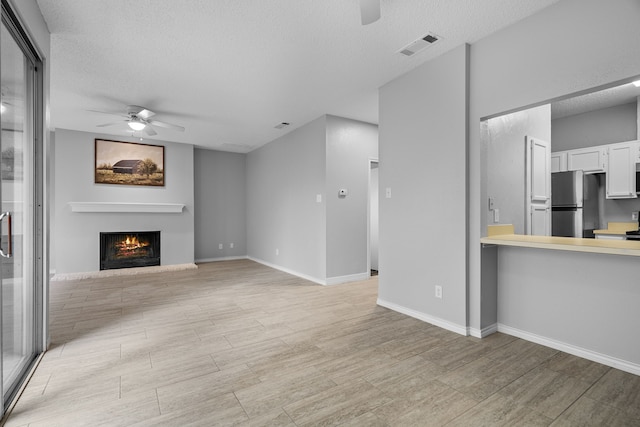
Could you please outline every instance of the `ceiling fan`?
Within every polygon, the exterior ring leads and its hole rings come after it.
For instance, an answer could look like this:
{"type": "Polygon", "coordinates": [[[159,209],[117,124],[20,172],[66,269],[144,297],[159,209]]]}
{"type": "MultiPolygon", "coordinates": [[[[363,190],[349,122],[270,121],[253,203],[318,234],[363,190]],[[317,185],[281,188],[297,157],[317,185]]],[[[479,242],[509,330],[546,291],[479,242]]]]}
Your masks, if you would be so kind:
{"type": "Polygon", "coordinates": [[[125,114],[92,110],[88,110],[94,112],[119,116],[126,118],[124,120],[97,125],[97,127],[105,127],[119,124],[122,122],[126,122],[131,129],[135,131],[139,131],[144,130],[147,135],[152,136],[157,134],[153,127],[156,126],[181,131],[185,131],[184,127],[156,120],[151,119],[156,113],[140,106],[132,105],[127,105],[125,114]]]}
{"type": "Polygon", "coordinates": [[[380,19],[381,15],[380,8],[380,0],[360,0],[360,5],[361,19],[362,25],[367,25],[372,23],[380,19]]]}

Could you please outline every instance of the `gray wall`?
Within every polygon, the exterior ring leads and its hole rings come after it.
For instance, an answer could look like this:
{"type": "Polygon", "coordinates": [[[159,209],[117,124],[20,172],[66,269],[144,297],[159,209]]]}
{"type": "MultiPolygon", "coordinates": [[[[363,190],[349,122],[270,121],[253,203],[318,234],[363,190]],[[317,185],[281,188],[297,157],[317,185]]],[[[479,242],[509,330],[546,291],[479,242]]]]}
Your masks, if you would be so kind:
{"type": "Polygon", "coordinates": [[[102,138],[121,141],[140,142],[137,138],[89,133],[61,129],[57,129],[54,155],[55,169],[55,212],[56,225],[52,245],[56,255],[56,274],[99,271],[99,232],[147,230],[161,230],[161,265],[194,263],[194,234],[193,149],[191,145],[160,141],[144,142],[165,146],[165,187],[152,187],[94,184],[94,138],[102,138]],[[115,202],[182,203],[186,205],[181,214],[137,213],[72,213],[68,202],[115,202]]]}
{"type": "Polygon", "coordinates": [[[248,154],[247,159],[247,253],[250,257],[323,283],[326,278],[326,149],[326,117],[323,116],[248,154]],[[317,194],[323,199],[319,204],[316,200],[317,194]]]}
{"type": "Polygon", "coordinates": [[[242,154],[195,148],[194,153],[194,182],[195,206],[194,217],[195,239],[195,261],[205,261],[246,256],[247,252],[246,243],[246,155],[242,154]],[[223,249],[219,249],[219,244],[223,244],[223,249]],[[233,243],[234,248],[229,247],[233,243]]]}
{"type": "MultiPolygon", "coordinates": [[[[494,198],[494,208],[499,210],[499,224],[513,224],[517,234],[525,234],[525,160],[526,154],[525,136],[531,136],[550,142],[551,134],[551,127],[550,104],[541,106],[501,116],[487,120],[485,136],[482,141],[483,147],[487,154],[487,195],[485,200],[490,197],[494,198]]],[[[489,205],[488,200],[484,205],[484,213],[488,222],[483,225],[483,232],[486,236],[486,224],[494,224],[493,212],[489,211],[489,205]]]]}
{"type": "MultiPolygon", "coordinates": [[[[481,154],[479,124],[481,118],[541,103],[556,98],[624,79],[631,79],[640,75],[640,28],[637,24],[640,14],[640,3],[635,0],[618,0],[607,2],[596,0],[563,0],[520,22],[474,43],[471,49],[469,181],[470,185],[469,198],[469,297],[470,327],[478,331],[481,325],[480,240],[482,233],[482,216],[485,200],[481,192],[487,181],[486,159],[481,154]]],[[[609,256],[594,257],[594,263],[606,272],[613,263],[609,256]]],[[[551,262],[556,254],[552,252],[543,252],[538,259],[539,263],[551,262]]],[[[525,267],[524,260],[519,260],[512,268],[525,267]]],[[[516,281],[515,277],[504,282],[505,287],[516,281]]]]}
{"type": "Polygon", "coordinates": [[[327,245],[327,278],[332,278],[360,274],[367,274],[367,225],[369,178],[369,160],[378,157],[378,126],[334,116],[327,116],[326,155],[326,201],[327,213],[326,217],[327,245]],[[338,193],[339,189],[348,189],[347,197],[339,197],[338,193]]]}
{"type": "Polygon", "coordinates": [[[632,103],[626,104],[552,120],[551,125],[552,152],[628,141],[637,139],[637,101],[632,103]]]}
{"type": "Polygon", "coordinates": [[[463,333],[466,329],[466,262],[467,104],[467,46],[461,46],[382,86],[379,93],[380,207],[379,299],[381,304],[463,333]],[[434,298],[434,285],[443,286],[443,299],[434,298]],[[390,188],[392,197],[385,198],[386,188],[390,188]]]}
{"type": "Polygon", "coordinates": [[[550,340],[636,364],[640,369],[640,341],[634,338],[638,337],[637,326],[640,322],[640,289],[637,285],[640,272],[640,265],[636,257],[518,248],[500,247],[498,267],[498,321],[500,325],[515,329],[516,334],[521,331],[550,340]]]}

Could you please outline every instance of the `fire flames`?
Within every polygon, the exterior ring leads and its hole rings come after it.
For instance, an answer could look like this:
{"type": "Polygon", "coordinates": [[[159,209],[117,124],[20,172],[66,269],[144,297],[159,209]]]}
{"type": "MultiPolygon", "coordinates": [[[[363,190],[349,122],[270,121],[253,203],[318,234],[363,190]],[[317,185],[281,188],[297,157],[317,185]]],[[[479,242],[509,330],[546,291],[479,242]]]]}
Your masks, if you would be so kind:
{"type": "Polygon", "coordinates": [[[141,241],[135,236],[126,236],[125,239],[115,244],[117,252],[117,257],[120,258],[128,257],[145,256],[146,254],[146,250],[145,248],[149,246],[148,242],[141,241]]]}

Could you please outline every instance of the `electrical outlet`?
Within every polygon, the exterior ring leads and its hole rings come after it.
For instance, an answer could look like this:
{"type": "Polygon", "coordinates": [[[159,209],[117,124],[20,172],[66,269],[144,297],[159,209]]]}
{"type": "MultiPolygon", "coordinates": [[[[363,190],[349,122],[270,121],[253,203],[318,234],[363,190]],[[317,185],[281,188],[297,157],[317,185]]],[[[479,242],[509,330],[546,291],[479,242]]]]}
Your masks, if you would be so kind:
{"type": "Polygon", "coordinates": [[[494,212],[494,223],[499,223],[499,209],[494,209],[493,214],[494,212]]]}
{"type": "Polygon", "coordinates": [[[639,217],[639,213],[637,210],[636,212],[632,212],[631,219],[632,217],[632,220],[638,221],[639,217]]]}
{"type": "Polygon", "coordinates": [[[229,246],[232,250],[234,247],[234,243],[230,243],[229,246]]]}
{"type": "Polygon", "coordinates": [[[275,251],[276,256],[279,255],[279,249],[276,248],[275,251]]]}
{"type": "Polygon", "coordinates": [[[442,299],[442,286],[436,285],[435,288],[435,297],[441,299],[442,299]]]}
{"type": "Polygon", "coordinates": [[[219,244],[218,248],[220,249],[218,250],[222,250],[223,248],[223,244],[219,244]]]}

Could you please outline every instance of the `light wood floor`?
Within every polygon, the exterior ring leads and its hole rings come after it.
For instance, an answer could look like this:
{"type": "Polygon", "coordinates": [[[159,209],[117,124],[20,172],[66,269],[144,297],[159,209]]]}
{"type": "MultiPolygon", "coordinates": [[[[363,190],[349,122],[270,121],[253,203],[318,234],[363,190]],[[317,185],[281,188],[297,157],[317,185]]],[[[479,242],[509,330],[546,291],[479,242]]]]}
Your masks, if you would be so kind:
{"type": "Polygon", "coordinates": [[[481,340],[452,333],[376,305],[377,279],[351,284],[323,287],[249,261],[244,260],[203,264],[195,271],[51,283],[51,322],[53,343],[5,425],[10,426],[203,426],[226,425],[257,426],[308,426],[329,425],[352,426],[548,426],[640,426],[640,377],[499,333],[481,340]]]}

